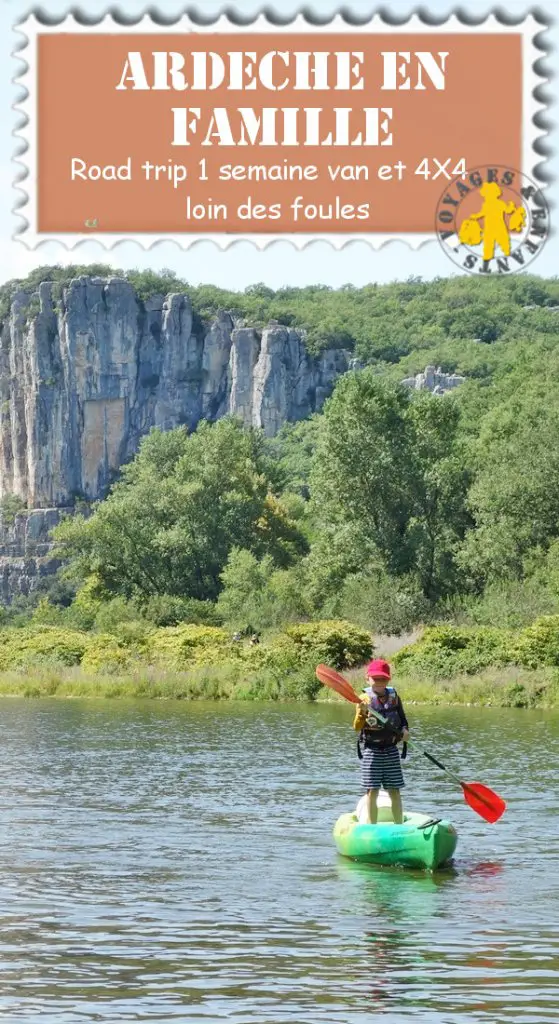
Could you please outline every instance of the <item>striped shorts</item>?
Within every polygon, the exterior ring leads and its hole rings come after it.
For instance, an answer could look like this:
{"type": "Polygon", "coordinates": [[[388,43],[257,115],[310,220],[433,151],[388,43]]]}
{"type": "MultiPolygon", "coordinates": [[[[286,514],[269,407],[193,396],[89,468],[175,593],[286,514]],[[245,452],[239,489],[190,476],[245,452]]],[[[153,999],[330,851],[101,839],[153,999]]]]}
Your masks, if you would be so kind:
{"type": "Polygon", "coordinates": [[[361,764],[361,782],[363,790],[367,791],[371,789],[401,789],[405,785],[402,771],[399,751],[396,745],[382,749],[364,749],[361,764]]]}

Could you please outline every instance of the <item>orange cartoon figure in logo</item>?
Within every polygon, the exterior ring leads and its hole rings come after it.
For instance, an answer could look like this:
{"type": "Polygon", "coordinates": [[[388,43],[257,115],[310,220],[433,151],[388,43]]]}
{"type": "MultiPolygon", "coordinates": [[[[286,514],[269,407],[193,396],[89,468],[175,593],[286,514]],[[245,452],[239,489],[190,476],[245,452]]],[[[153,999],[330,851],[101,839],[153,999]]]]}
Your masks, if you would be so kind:
{"type": "Polygon", "coordinates": [[[483,261],[488,261],[494,257],[496,244],[499,246],[504,256],[510,255],[510,245],[509,230],[505,218],[507,214],[514,214],[516,210],[514,202],[507,203],[500,199],[502,191],[499,185],[495,182],[485,182],[478,191],[484,200],[481,211],[470,215],[470,220],[478,221],[483,219],[484,223],[483,232],[483,261]]]}

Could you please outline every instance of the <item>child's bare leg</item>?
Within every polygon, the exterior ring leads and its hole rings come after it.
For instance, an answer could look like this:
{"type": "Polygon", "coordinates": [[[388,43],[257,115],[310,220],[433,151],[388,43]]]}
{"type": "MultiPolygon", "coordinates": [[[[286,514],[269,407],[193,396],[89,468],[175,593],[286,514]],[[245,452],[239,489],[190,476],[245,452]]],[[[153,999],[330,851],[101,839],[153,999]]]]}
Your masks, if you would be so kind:
{"type": "Polygon", "coordinates": [[[379,789],[372,789],[367,792],[367,806],[369,823],[375,825],[377,822],[377,800],[379,792],[379,789]]]}
{"type": "Polygon", "coordinates": [[[403,811],[401,794],[400,790],[394,789],[388,789],[388,792],[391,802],[393,818],[395,823],[403,823],[403,811]]]}

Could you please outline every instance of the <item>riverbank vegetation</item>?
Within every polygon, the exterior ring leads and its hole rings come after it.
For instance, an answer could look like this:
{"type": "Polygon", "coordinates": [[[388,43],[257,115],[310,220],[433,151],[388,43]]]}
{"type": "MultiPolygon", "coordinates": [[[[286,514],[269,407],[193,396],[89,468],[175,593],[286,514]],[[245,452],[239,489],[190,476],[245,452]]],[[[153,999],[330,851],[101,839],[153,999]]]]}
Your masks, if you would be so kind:
{"type": "MultiPolygon", "coordinates": [[[[322,287],[274,291],[258,285],[238,295],[207,286],[192,288],[171,275],[128,274],[142,300],[155,292],[187,290],[200,328],[222,306],[260,326],[271,318],[305,329],[312,351],[339,345],[353,352],[361,367],[342,376],[321,413],[270,438],[229,418],[195,430],[151,431],[103,501],[90,504],[80,499],[78,512],[55,529],[54,536],[64,567],[35,593],[1,610],[0,689],[7,693],[24,671],[59,691],[80,686],[181,695],[315,699],[319,691],[312,669],[319,660],[348,670],[367,659],[378,635],[420,629],[420,639],[394,656],[397,683],[427,699],[475,703],[477,691],[494,702],[525,706],[559,702],[555,677],[559,661],[559,281],[523,276],[482,280],[473,277],[334,290],[322,287]],[[466,376],[466,382],[443,396],[413,391],[399,382],[429,363],[466,376]],[[261,643],[251,645],[248,638],[256,632],[261,643]]],[[[23,284],[32,290],[40,279],[55,279],[59,295],[69,278],[92,268],[40,268],[23,284]]],[[[8,301],[13,282],[0,290],[0,313],[8,301]]]]}
{"type": "MultiPolygon", "coordinates": [[[[175,671],[158,669],[145,665],[130,671],[88,671],[80,667],[65,667],[59,664],[41,665],[36,663],[30,668],[0,671],[0,696],[76,698],[114,698],[172,700],[235,700],[276,701],[313,700],[339,703],[349,708],[346,702],[328,690],[316,687],[312,665],[299,675],[299,681],[292,676],[272,676],[268,671],[239,676],[224,665],[209,666],[204,669],[175,671]]],[[[434,681],[430,678],[419,677],[396,681],[406,706],[415,705],[506,707],[529,709],[559,707],[559,678],[556,671],[545,669],[530,671],[514,669],[490,670],[474,676],[458,676],[451,680],[434,681]]],[[[363,678],[363,672],[345,673],[359,691],[363,678]]]]}
{"type": "MultiPolygon", "coordinates": [[[[69,694],[83,691],[96,678],[102,690],[110,682],[110,690],[136,695],[252,699],[315,699],[321,687],[313,670],[321,661],[345,669],[359,665],[371,657],[373,649],[369,633],[349,623],[336,621],[299,624],[269,634],[257,643],[219,627],[184,623],[174,626],[156,627],[138,613],[136,618],[105,625],[104,631],[41,623],[39,613],[30,625],[0,630],[0,693],[28,693],[38,687],[40,692],[69,694]]],[[[53,618],[47,601],[41,607],[46,616],[53,618]]],[[[95,612],[95,601],[89,600],[89,609],[95,612]]]]}

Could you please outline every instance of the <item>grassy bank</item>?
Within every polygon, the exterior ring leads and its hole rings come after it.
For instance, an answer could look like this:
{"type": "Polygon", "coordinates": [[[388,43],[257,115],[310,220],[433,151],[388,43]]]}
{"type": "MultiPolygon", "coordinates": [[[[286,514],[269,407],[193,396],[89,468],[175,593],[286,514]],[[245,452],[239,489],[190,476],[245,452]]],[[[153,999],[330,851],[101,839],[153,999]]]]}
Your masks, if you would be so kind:
{"type": "Polygon", "coordinates": [[[370,634],[348,623],[330,620],[294,625],[267,635],[254,645],[241,637],[235,638],[223,628],[186,624],[170,627],[152,628],[141,622],[117,624],[112,631],[98,632],[35,624],[0,630],[0,695],[115,696],[196,699],[313,700],[321,688],[313,669],[321,661],[343,670],[369,660],[373,647],[370,634]]]}
{"type": "MultiPolygon", "coordinates": [[[[183,672],[147,667],[130,672],[105,674],[101,672],[89,672],[79,666],[69,667],[40,667],[0,672],[0,696],[112,699],[124,698],[164,700],[244,700],[344,702],[329,690],[321,687],[317,693],[313,692],[313,673],[310,667],[297,678],[281,681],[265,672],[240,677],[228,667],[206,667],[183,672]]],[[[440,706],[483,706],[529,708],[559,708],[559,673],[553,669],[528,670],[512,667],[485,671],[477,675],[462,675],[449,680],[437,680],[406,677],[394,680],[406,705],[417,704],[440,706]]],[[[343,673],[359,692],[363,678],[362,669],[343,673]]]]}
{"type": "Polygon", "coordinates": [[[341,670],[358,691],[364,682],[363,666],[374,653],[388,657],[394,667],[394,682],[406,704],[514,707],[559,707],[559,617],[546,617],[521,631],[445,626],[431,627],[400,637],[377,637],[373,647],[371,634],[347,622],[336,620],[302,623],[263,635],[259,644],[252,645],[245,639],[236,640],[223,628],[185,624],[171,627],[149,628],[143,623],[116,624],[111,632],[88,631],[35,624],[0,630],[0,696],[34,696],[208,700],[320,701],[340,700],[316,680],[315,667],[320,661],[341,670]]]}
{"type": "Polygon", "coordinates": [[[294,694],[290,699],[289,692],[283,694],[277,681],[271,675],[266,678],[253,674],[241,680],[229,666],[220,669],[207,667],[186,672],[158,669],[150,666],[130,672],[116,673],[90,672],[78,666],[66,668],[41,667],[0,672],[0,696],[116,698],[207,700],[251,700],[305,699],[299,694],[294,694]]]}
{"type": "MultiPolygon", "coordinates": [[[[508,666],[504,668],[489,668],[474,675],[462,674],[449,679],[438,679],[407,676],[393,679],[405,705],[420,704],[439,706],[483,706],[529,708],[559,708],[559,673],[557,669],[549,668],[527,669],[516,666],[508,666]]],[[[363,679],[363,673],[352,671],[345,674],[356,690],[360,689],[363,679]]]]}

